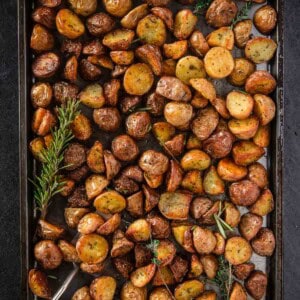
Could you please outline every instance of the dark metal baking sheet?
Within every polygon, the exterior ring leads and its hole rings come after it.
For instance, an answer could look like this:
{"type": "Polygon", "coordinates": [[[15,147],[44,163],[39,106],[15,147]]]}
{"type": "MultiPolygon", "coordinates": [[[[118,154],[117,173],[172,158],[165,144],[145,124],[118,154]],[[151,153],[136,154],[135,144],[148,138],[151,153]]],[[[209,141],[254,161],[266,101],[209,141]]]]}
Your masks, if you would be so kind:
{"type": "MultiPolygon", "coordinates": [[[[30,102],[30,88],[33,82],[30,65],[32,57],[29,47],[29,42],[31,30],[31,14],[33,6],[33,1],[27,0],[18,0],[19,49],[19,87],[20,149],[20,205],[21,259],[22,259],[21,274],[22,286],[20,299],[35,299],[28,287],[27,278],[29,269],[34,266],[33,249],[33,241],[36,224],[36,215],[34,208],[31,185],[28,181],[28,177],[33,178],[36,170],[36,166],[34,161],[28,151],[28,143],[32,136],[30,128],[30,120],[32,108],[30,102]]],[[[268,272],[269,278],[268,292],[265,299],[273,299],[278,300],[283,299],[283,293],[282,258],[283,254],[282,235],[282,176],[283,162],[282,158],[283,146],[284,107],[283,100],[283,49],[284,45],[283,28],[283,0],[267,1],[278,9],[278,24],[277,29],[272,37],[278,44],[277,55],[270,65],[263,66],[271,71],[277,78],[278,86],[272,97],[276,102],[277,108],[276,119],[272,125],[272,142],[264,161],[268,168],[270,173],[270,187],[275,197],[275,209],[269,218],[265,221],[274,232],[276,237],[276,250],[273,256],[269,259],[259,262],[264,270],[268,272]]],[[[91,276],[79,273],[72,280],[71,284],[66,286],[67,290],[62,293],[61,299],[70,299],[73,292],[85,283],[91,281],[91,276]]],[[[64,281],[76,268],[71,264],[63,264],[59,269],[52,272],[59,278],[59,281],[53,283],[54,289],[58,289],[63,285],[64,281]]],[[[52,207],[51,210],[62,211],[64,204],[60,202],[52,207]]],[[[58,215],[49,213],[49,220],[56,221],[63,217],[58,215]]],[[[221,89],[227,89],[223,85],[221,89]]]]}

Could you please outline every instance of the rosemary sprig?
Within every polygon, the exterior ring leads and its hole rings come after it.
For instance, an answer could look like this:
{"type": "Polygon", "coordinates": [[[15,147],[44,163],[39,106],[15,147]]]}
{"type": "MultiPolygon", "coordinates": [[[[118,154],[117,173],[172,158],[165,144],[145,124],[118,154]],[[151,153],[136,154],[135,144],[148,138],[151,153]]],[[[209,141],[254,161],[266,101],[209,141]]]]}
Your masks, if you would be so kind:
{"type": "Polygon", "coordinates": [[[49,147],[41,152],[42,160],[43,160],[42,169],[40,175],[36,177],[33,183],[35,188],[34,193],[34,200],[36,201],[37,207],[41,212],[41,218],[44,219],[51,199],[62,190],[66,182],[62,180],[62,176],[58,173],[67,166],[61,166],[63,159],[63,154],[66,147],[73,138],[72,132],[70,128],[71,123],[79,112],[78,111],[79,101],[70,98],[65,104],[58,108],[57,113],[59,124],[52,133],[53,139],[49,147]]]}
{"type": "Polygon", "coordinates": [[[247,1],[244,6],[239,10],[236,16],[233,20],[230,27],[232,30],[233,28],[238,22],[249,18],[248,14],[253,4],[253,2],[251,1],[247,1]]]}
{"type": "Polygon", "coordinates": [[[199,0],[196,4],[193,12],[196,14],[200,14],[204,13],[204,12],[209,6],[213,0],[199,0]]]}
{"type": "Polygon", "coordinates": [[[221,216],[226,207],[225,206],[223,210],[222,207],[222,203],[220,200],[219,209],[218,213],[213,215],[214,218],[218,229],[220,233],[223,237],[225,239],[227,238],[226,234],[226,230],[233,231],[233,228],[222,219],[221,216]]]}

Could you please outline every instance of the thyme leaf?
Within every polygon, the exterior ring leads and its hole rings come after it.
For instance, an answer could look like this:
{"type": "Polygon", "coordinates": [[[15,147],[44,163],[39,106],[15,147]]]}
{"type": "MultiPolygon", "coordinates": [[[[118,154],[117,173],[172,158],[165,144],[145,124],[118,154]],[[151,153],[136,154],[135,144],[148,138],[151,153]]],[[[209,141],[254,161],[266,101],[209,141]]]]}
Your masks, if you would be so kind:
{"type": "Polygon", "coordinates": [[[232,231],[233,231],[233,228],[221,218],[221,216],[226,207],[225,206],[223,210],[222,207],[222,203],[220,202],[218,213],[213,215],[215,221],[217,226],[218,230],[225,240],[227,238],[226,233],[227,230],[232,231]]]}
{"type": "Polygon", "coordinates": [[[251,1],[247,1],[244,6],[239,10],[236,16],[233,20],[230,27],[232,30],[233,28],[238,22],[249,18],[249,12],[253,4],[253,2],[251,1]]]}
{"type": "Polygon", "coordinates": [[[209,6],[213,0],[199,0],[196,4],[193,12],[196,14],[203,14],[204,12],[209,6]]]}

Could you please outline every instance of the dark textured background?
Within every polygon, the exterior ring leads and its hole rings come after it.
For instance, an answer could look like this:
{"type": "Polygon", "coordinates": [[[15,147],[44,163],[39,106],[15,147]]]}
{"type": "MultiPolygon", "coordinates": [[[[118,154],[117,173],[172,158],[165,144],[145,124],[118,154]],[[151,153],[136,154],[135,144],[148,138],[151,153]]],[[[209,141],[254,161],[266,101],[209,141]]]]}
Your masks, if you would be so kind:
{"type": "MultiPolygon", "coordinates": [[[[0,0],[0,206],[1,210],[0,215],[0,300],[15,300],[19,299],[20,264],[19,259],[19,221],[18,176],[18,86],[17,76],[18,72],[17,55],[17,5],[15,0],[0,0]]],[[[284,63],[285,81],[284,86],[285,96],[284,100],[285,104],[284,187],[284,290],[285,300],[293,300],[300,299],[300,270],[299,266],[300,256],[300,182],[299,178],[300,174],[300,79],[300,0],[289,0],[285,6],[285,40],[284,63]]]]}

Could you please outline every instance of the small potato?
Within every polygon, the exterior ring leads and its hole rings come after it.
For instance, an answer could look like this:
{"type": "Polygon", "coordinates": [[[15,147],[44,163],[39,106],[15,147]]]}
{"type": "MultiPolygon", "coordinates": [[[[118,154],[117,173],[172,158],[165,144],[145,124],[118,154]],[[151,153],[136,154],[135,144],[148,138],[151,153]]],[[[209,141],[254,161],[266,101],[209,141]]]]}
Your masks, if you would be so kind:
{"type": "Polygon", "coordinates": [[[112,215],[112,217],[111,217],[97,229],[97,233],[98,233],[101,235],[109,235],[114,232],[115,232],[118,227],[120,226],[121,222],[121,218],[120,214],[116,213],[117,214],[112,215]]]}
{"type": "Polygon", "coordinates": [[[49,7],[56,7],[60,5],[61,4],[61,0],[39,0],[39,3],[44,6],[49,7]]]}
{"type": "Polygon", "coordinates": [[[198,297],[194,300],[217,300],[217,293],[213,291],[204,291],[204,293],[203,293],[198,297]]]}
{"type": "Polygon", "coordinates": [[[241,181],[237,182],[231,184],[229,188],[229,193],[231,201],[235,204],[241,206],[247,206],[251,205],[256,202],[260,194],[260,191],[258,186],[254,183],[246,179],[241,181]]]}
{"type": "Polygon", "coordinates": [[[67,224],[70,228],[76,228],[80,220],[85,214],[89,213],[90,210],[86,208],[75,208],[69,207],[71,208],[65,208],[64,217],[65,215],[65,220],[67,224]]]}
{"type": "Polygon", "coordinates": [[[169,265],[172,261],[176,254],[176,248],[172,242],[166,239],[164,240],[160,240],[158,245],[156,249],[156,257],[160,263],[160,266],[164,266],[169,265]]]}
{"type": "Polygon", "coordinates": [[[151,226],[151,233],[153,238],[159,239],[168,238],[170,235],[170,225],[168,221],[164,218],[155,213],[152,213],[148,214],[146,219],[147,221],[151,226]]]}
{"type": "Polygon", "coordinates": [[[154,275],[156,270],[156,265],[154,264],[149,264],[149,265],[142,267],[139,268],[132,272],[130,276],[130,279],[133,285],[140,288],[145,286],[150,282],[154,275]]]}
{"type": "Polygon", "coordinates": [[[116,137],[115,137],[112,142],[112,151],[115,156],[120,160],[123,161],[131,161],[135,159],[138,155],[139,153],[139,149],[136,143],[130,136],[126,135],[121,135],[116,137]]]}
{"type": "Polygon", "coordinates": [[[218,267],[218,261],[216,257],[214,255],[210,254],[206,254],[200,258],[200,260],[203,266],[205,274],[209,279],[213,279],[217,275],[218,267]]]}
{"type": "Polygon", "coordinates": [[[121,176],[114,180],[114,186],[115,190],[122,194],[126,196],[127,195],[133,194],[139,190],[139,187],[137,183],[133,180],[123,175],[121,175],[121,176]]]}
{"type": "Polygon", "coordinates": [[[213,205],[213,201],[208,198],[204,197],[198,197],[193,200],[191,206],[190,205],[191,216],[192,214],[193,218],[198,219],[202,218],[212,207],[213,205]]]}
{"type": "Polygon", "coordinates": [[[206,169],[210,166],[211,162],[210,158],[206,153],[202,151],[197,149],[193,149],[185,153],[181,160],[181,166],[185,171],[194,170],[199,170],[201,171],[206,169]]]}
{"type": "Polygon", "coordinates": [[[268,283],[268,278],[266,274],[261,271],[255,270],[250,275],[246,280],[244,285],[249,295],[253,297],[253,298],[257,300],[262,299],[266,291],[268,283]]]}
{"type": "Polygon", "coordinates": [[[121,116],[117,108],[113,107],[102,107],[104,108],[95,109],[93,113],[93,118],[95,122],[99,127],[102,130],[106,132],[114,132],[118,130],[121,124],[121,116]]]}
{"type": "Polygon", "coordinates": [[[132,42],[135,34],[134,31],[126,29],[116,29],[111,31],[105,35],[102,41],[103,45],[106,46],[112,50],[127,50],[132,42]]]}
{"type": "Polygon", "coordinates": [[[115,65],[111,72],[112,79],[113,78],[117,78],[124,74],[128,68],[128,66],[115,65]]]}
{"type": "Polygon", "coordinates": [[[252,250],[250,245],[247,240],[241,237],[232,237],[227,240],[225,248],[225,257],[228,261],[230,263],[233,265],[238,265],[246,262],[251,258],[252,254],[252,250]]]}
{"type": "Polygon", "coordinates": [[[42,154],[45,149],[46,146],[45,145],[44,139],[41,137],[37,137],[32,140],[29,145],[29,148],[34,158],[42,162],[46,160],[45,159],[42,154]]]}
{"type": "Polygon", "coordinates": [[[228,122],[228,126],[231,132],[238,138],[242,140],[246,140],[250,139],[254,137],[259,127],[259,121],[257,117],[255,116],[250,116],[249,118],[241,120],[236,119],[232,119],[228,122]]]}
{"type": "Polygon", "coordinates": [[[101,12],[93,15],[87,19],[86,24],[88,30],[91,35],[99,37],[109,32],[114,28],[115,24],[115,23],[114,19],[107,14],[101,12]]]}
{"type": "Polygon", "coordinates": [[[82,234],[88,234],[92,233],[96,231],[98,227],[104,223],[104,219],[99,215],[95,213],[88,213],[80,219],[80,220],[77,227],[78,232],[82,234]]]}
{"type": "Polygon", "coordinates": [[[169,291],[164,287],[158,287],[152,291],[150,295],[149,300],[171,300],[173,299],[172,295],[170,295],[169,291]]]}
{"type": "Polygon", "coordinates": [[[226,202],[228,201],[224,202],[224,220],[227,224],[233,228],[237,226],[239,224],[241,216],[240,217],[240,212],[236,206],[230,202],[226,202]]]}
{"type": "Polygon", "coordinates": [[[198,19],[196,15],[194,15],[192,11],[188,9],[183,9],[178,12],[175,17],[174,24],[174,31],[173,33],[175,37],[179,40],[184,40],[188,38],[191,35],[195,28],[198,19]]]}
{"type": "Polygon", "coordinates": [[[269,97],[265,95],[260,94],[256,94],[255,96],[254,94],[254,112],[258,117],[261,125],[266,125],[270,123],[273,119],[275,117],[276,109],[274,101],[269,97]]]}
{"type": "Polygon", "coordinates": [[[40,219],[39,218],[38,225],[38,235],[43,239],[56,240],[64,236],[65,232],[65,230],[61,227],[50,223],[44,220],[40,219]]]}
{"type": "Polygon", "coordinates": [[[236,143],[235,143],[233,147],[232,152],[233,158],[235,163],[242,166],[246,166],[257,161],[259,158],[263,156],[265,152],[263,148],[256,145],[252,142],[250,141],[240,141],[236,143]]]}
{"type": "Polygon", "coordinates": [[[229,300],[247,300],[247,294],[244,288],[239,282],[235,281],[232,286],[230,294],[229,300]]]}
{"type": "Polygon", "coordinates": [[[40,7],[35,8],[32,14],[32,18],[35,22],[40,24],[50,29],[54,29],[55,27],[55,22],[56,12],[54,8],[51,8],[43,6],[38,6],[40,7]]]}
{"type": "Polygon", "coordinates": [[[190,264],[190,270],[188,274],[188,278],[195,278],[200,276],[203,272],[203,266],[198,257],[198,256],[193,254],[191,257],[190,264]]]}
{"type": "Polygon", "coordinates": [[[126,96],[120,100],[120,109],[122,113],[127,114],[132,112],[136,110],[137,106],[138,107],[142,100],[140,96],[126,96]]]}
{"type": "Polygon", "coordinates": [[[252,20],[248,19],[240,21],[237,23],[236,23],[233,29],[234,33],[235,43],[238,48],[245,48],[246,45],[250,38],[252,30],[252,20]]]}
{"type": "Polygon", "coordinates": [[[251,95],[237,91],[232,91],[227,95],[226,102],[226,106],[231,116],[239,120],[247,119],[250,115],[252,112],[254,105],[254,101],[251,95]]]}
{"type": "Polygon", "coordinates": [[[31,89],[31,95],[32,105],[35,107],[33,108],[41,107],[45,108],[50,105],[53,95],[53,91],[51,85],[48,83],[38,82],[34,84],[31,89]]]}
{"type": "Polygon", "coordinates": [[[174,237],[178,244],[184,248],[184,250],[190,253],[195,253],[195,250],[193,245],[192,232],[192,224],[177,222],[179,223],[172,223],[172,232],[174,237]]]}
{"type": "Polygon", "coordinates": [[[163,7],[154,7],[151,9],[151,13],[156,16],[162,19],[167,27],[170,31],[173,31],[174,28],[173,13],[170,9],[163,7]]]}
{"type": "Polygon", "coordinates": [[[135,50],[135,54],[137,58],[138,58],[145,63],[147,63],[151,68],[153,72],[157,76],[161,74],[162,70],[162,56],[159,47],[157,46],[147,44],[139,47],[135,50]]]}
{"type": "Polygon", "coordinates": [[[103,271],[104,267],[104,263],[90,264],[82,262],[80,265],[80,270],[85,273],[90,274],[92,275],[101,273],[103,271]]]}
{"type": "Polygon", "coordinates": [[[102,1],[103,3],[105,8],[108,13],[115,17],[122,17],[126,15],[130,10],[132,7],[132,1],[130,0],[104,0],[102,1]]]}
{"type": "Polygon", "coordinates": [[[205,56],[209,49],[210,48],[205,38],[202,33],[198,30],[195,30],[190,37],[189,41],[191,49],[195,54],[201,57],[205,56]]]}
{"type": "Polygon", "coordinates": [[[214,254],[219,255],[223,255],[225,251],[225,247],[226,241],[223,236],[220,233],[216,232],[214,234],[216,238],[216,245],[213,251],[214,254]]]}
{"type": "Polygon", "coordinates": [[[68,9],[64,8],[59,10],[56,16],[56,26],[59,33],[66,37],[70,39],[75,39],[81,36],[85,33],[85,29],[84,25],[80,19],[75,13],[68,9]]]}
{"type": "Polygon", "coordinates": [[[208,99],[204,97],[197,91],[196,92],[193,97],[191,103],[191,104],[193,107],[198,109],[199,108],[205,108],[208,104],[209,103],[208,99]]]}
{"type": "Polygon", "coordinates": [[[90,286],[90,293],[93,299],[96,300],[113,300],[116,289],[117,284],[115,279],[113,277],[107,276],[102,276],[93,280],[90,286]]]}
{"type": "Polygon", "coordinates": [[[223,130],[213,134],[207,139],[203,141],[203,150],[208,154],[214,158],[222,158],[228,155],[232,149],[233,139],[232,135],[227,131],[223,130]]]}
{"type": "Polygon", "coordinates": [[[82,59],[80,62],[79,69],[80,67],[80,74],[83,79],[87,81],[95,81],[99,80],[102,73],[101,69],[97,66],[91,63],[86,59],[82,59]]]}
{"type": "Polygon", "coordinates": [[[232,85],[237,86],[241,86],[245,85],[247,79],[255,70],[256,69],[255,64],[244,58],[235,58],[235,65],[233,70],[231,74],[229,75],[228,80],[232,85]]]}
{"type": "Polygon", "coordinates": [[[212,101],[216,98],[216,91],[214,86],[211,82],[204,78],[197,78],[193,79],[190,79],[190,83],[192,86],[200,95],[209,100],[212,101]]]}
{"type": "Polygon", "coordinates": [[[109,180],[113,179],[118,173],[120,171],[121,165],[120,163],[114,156],[110,151],[106,150],[102,153],[104,153],[104,161],[106,172],[106,178],[109,180]]]}
{"type": "Polygon", "coordinates": [[[105,99],[103,93],[103,89],[101,85],[97,83],[92,84],[88,85],[80,92],[79,97],[80,101],[85,105],[91,108],[101,108],[105,103],[105,99]]]}
{"type": "Polygon", "coordinates": [[[161,46],[165,43],[166,39],[166,28],[164,23],[163,20],[156,16],[152,14],[149,14],[138,22],[138,24],[136,30],[137,35],[143,43],[147,44],[151,44],[157,46],[161,46]]]}
{"type": "Polygon", "coordinates": [[[234,60],[231,53],[226,49],[222,47],[212,47],[206,54],[204,58],[204,63],[205,69],[208,75],[213,78],[216,79],[221,79],[226,77],[230,75],[232,72],[234,68],[234,60]]]}
{"type": "Polygon", "coordinates": [[[40,265],[45,269],[46,269],[50,270],[55,269],[62,263],[63,257],[61,250],[59,248],[53,241],[49,240],[42,240],[35,245],[34,250],[34,254],[35,258],[40,265]]]}
{"type": "Polygon", "coordinates": [[[111,51],[110,54],[110,56],[113,62],[119,65],[128,65],[132,64],[132,63],[134,59],[134,52],[132,51],[111,51]]]}
{"type": "Polygon", "coordinates": [[[182,182],[183,174],[183,172],[180,166],[175,160],[171,160],[170,164],[170,168],[166,179],[166,191],[169,192],[175,192],[178,188],[182,182]]]}
{"type": "Polygon", "coordinates": [[[90,121],[86,116],[82,114],[78,114],[74,119],[70,126],[70,127],[75,138],[81,141],[85,141],[89,139],[91,137],[92,133],[92,127],[90,121]]]}
{"type": "Polygon", "coordinates": [[[234,44],[234,34],[231,28],[229,27],[222,27],[218,29],[214,31],[213,31],[208,35],[206,39],[209,46],[212,47],[222,47],[228,50],[233,50],[234,44]]]}
{"type": "Polygon", "coordinates": [[[253,263],[245,263],[243,264],[242,264],[234,266],[233,271],[234,276],[236,277],[240,280],[244,280],[248,278],[251,272],[254,270],[255,266],[253,263]]]}
{"type": "Polygon", "coordinates": [[[72,10],[77,14],[81,15],[85,17],[90,15],[96,11],[97,5],[97,0],[82,1],[78,0],[68,0],[71,5],[72,10]]]}
{"type": "Polygon", "coordinates": [[[56,74],[60,66],[60,57],[56,54],[53,52],[47,52],[36,57],[32,64],[32,72],[35,77],[40,78],[49,78],[56,74]]]}
{"type": "Polygon", "coordinates": [[[71,56],[67,61],[65,65],[64,72],[64,77],[65,79],[71,81],[69,82],[74,82],[77,80],[78,72],[78,62],[76,56],[71,56]]]}
{"type": "Polygon", "coordinates": [[[77,240],[76,244],[76,248],[79,258],[84,262],[90,264],[96,264],[101,262],[104,261],[108,253],[109,247],[108,243],[105,238],[99,235],[95,234],[86,234],[88,235],[83,235],[77,240]]]}
{"type": "Polygon", "coordinates": [[[202,147],[202,142],[193,134],[191,134],[188,139],[186,143],[186,149],[190,150],[193,149],[201,149],[202,147]]]}
{"type": "Polygon", "coordinates": [[[171,1],[169,0],[146,0],[147,4],[150,6],[155,6],[153,7],[160,6],[164,6],[169,5],[167,4],[171,1]]]}
{"type": "Polygon", "coordinates": [[[201,171],[197,170],[191,170],[186,173],[181,183],[182,187],[187,190],[191,191],[192,193],[201,194],[204,192],[202,180],[202,176],[201,171]]]}
{"type": "Polygon", "coordinates": [[[39,107],[33,114],[31,128],[33,132],[40,136],[46,136],[56,124],[56,120],[55,117],[50,110],[39,107]]]}
{"type": "Polygon", "coordinates": [[[131,10],[122,18],[120,22],[122,26],[123,27],[127,29],[135,29],[137,26],[139,21],[147,15],[149,11],[148,12],[148,8],[147,4],[142,4],[138,6],[137,6],[131,10]]]}
{"type": "Polygon", "coordinates": [[[126,198],[127,202],[126,209],[132,217],[141,217],[143,214],[143,195],[142,191],[140,191],[126,198]]]}
{"type": "MultiPolygon", "coordinates": [[[[102,144],[98,141],[95,141],[94,145],[91,147],[87,154],[87,164],[91,170],[95,173],[103,173],[105,170],[104,157],[103,148],[102,144]]],[[[93,194],[95,188],[91,186],[91,190],[92,191],[87,194],[93,194]]],[[[100,186],[105,186],[107,182],[103,181],[102,180],[102,184],[100,186]]],[[[103,178],[97,177],[95,178],[99,180],[103,178]]],[[[98,189],[96,189],[96,190],[98,193],[98,189]]]]}
{"type": "Polygon", "coordinates": [[[249,208],[250,212],[254,213],[261,216],[264,216],[270,213],[274,208],[274,201],[272,193],[269,189],[264,189],[261,194],[255,203],[249,208]]]}
{"type": "Polygon", "coordinates": [[[170,76],[175,77],[176,63],[177,62],[173,59],[167,59],[162,62],[162,75],[165,76],[170,76]]]}
{"type": "Polygon", "coordinates": [[[196,250],[199,254],[207,254],[211,253],[215,249],[217,242],[217,240],[215,236],[211,230],[199,226],[195,226],[195,227],[192,232],[193,232],[193,240],[194,246],[196,250]]]}
{"type": "Polygon", "coordinates": [[[134,180],[134,181],[139,183],[143,182],[144,178],[143,177],[143,172],[139,167],[138,165],[132,165],[127,167],[122,171],[122,175],[129,178],[130,179],[134,180]]]}
{"type": "Polygon", "coordinates": [[[76,249],[74,245],[66,241],[62,240],[61,239],[58,243],[58,246],[62,253],[64,261],[69,262],[77,263],[81,262],[76,251],[76,249]]]}
{"type": "Polygon", "coordinates": [[[141,156],[139,160],[139,166],[141,169],[149,174],[156,175],[161,175],[165,173],[168,169],[169,165],[169,161],[167,156],[166,156],[160,152],[153,150],[146,150],[141,156]]]}
{"type": "MultiPolygon", "coordinates": [[[[127,281],[122,287],[120,297],[121,300],[130,300],[134,299],[139,300],[147,300],[147,291],[146,287],[142,287],[142,288],[134,286],[131,282],[132,281],[127,281]]],[[[151,299],[151,296],[150,297],[151,299]]]]}
{"type": "Polygon", "coordinates": [[[188,48],[188,44],[187,40],[183,40],[179,41],[176,41],[172,43],[168,44],[164,44],[163,47],[164,55],[168,58],[175,59],[175,60],[180,58],[184,56],[186,53],[188,48]]]}
{"type": "Polygon", "coordinates": [[[28,284],[33,294],[37,296],[38,297],[45,299],[50,299],[51,295],[51,291],[46,274],[36,269],[32,269],[29,271],[28,278],[28,284]]]}
{"type": "Polygon", "coordinates": [[[238,8],[235,2],[231,0],[214,0],[210,5],[207,11],[206,10],[206,14],[205,18],[207,23],[212,26],[218,28],[224,26],[229,26],[232,22],[232,20],[236,17],[238,10],[238,8]]]}
{"type": "Polygon", "coordinates": [[[173,274],[173,279],[174,277],[176,282],[181,282],[183,278],[186,274],[188,271],[188,261],[184,259],[179,256],[176,256],[172,262],[170,268],[173,274]]]}
{"type": "Polygon", "coordinates": [[[90,206],[90,202],[87,197],[85,187],[81,185],[81,186],[75,188],[73,192],[68,198],[68,205],[71,207],[85,207],[90,206]]]}
{"type": "Polygon", "coordinates": [[[132,137],[136,139],[141,139],[145,138],[148,133],[151,129],[151,120],[150,116],[148,112],[144,112],[140,111],[142,112],[136,112],[129,115],[126,120],[125,124],[127,133],[132,137]]]}
{"type": "Polygon", "coordinates": [[[112,214],[120,212],[125,209],[126,205],[126,201],[124,197],[116,191],[110,190],[99,195],[94,201],[94,207],[100,212],[107,214],[112,214]]]}
{"type": "Polygon", "coordinates": [[[245,88],[246,92],[250,93],[251,94],[263,94],[267,95],[271,93],[275,90],[276,86],[276,81],[272,75],[266,71],[257,71],[250,75],[246,81],[245,88]]]}
{"type": "Polygon", "coordinates": [[[170,155],[177,156],[181,155],[184,150],[185,144],[185,135],[183,134],[178,134],[170,140],[165,143],[164,147],[170,155]]]}
{"type": "Polygon", "coordinates": [[[134,241],[137,242],[147,241],[150,237],[151,233],[151,227],[149,223],[144,219],[139,219],[130,224],[126,232],[126,236],[127,236],[134,241]]]}
{"type": "Polygon", "coordinates": [[[254,239],[252,239],[251,244],[252,248],[254,252],[261,256],[272,256],[273,253],[275,249],[275,238],[273,233],[270,229],[266,228],[261,228],[254,239]]]}
{"type": "Polygon", "coordinates": [[[225,185],[223,181],[219,176],[215,167],[216,166],[211,166],[208,170],[204,177],[203,184],[204,189],[205,193],[209,194],[210,195],[219,195],[224,193],[225,191],[225,185]]]}
{"type": "Polygon", "coordinates": [[[268,186],[268,174],[266,168],[261,164],[257,162],[253,164],[248,167],[248,179],[253,182],[255,183],[262,189],[268,186]]]}
{"type": "Polygon", "coordinates": [[[241,220],[239,226],[239,231],[244,238],[249,241],[255,237],[257,233],[260,229],[262,227],[263,221],[262,217],[252,213],[245,213],[241,218],[241,220]]]}
{"type": "Polygon", "coordinates": [[[160,199],[158,205],[158,207],[160,211],[167,219],[178,220],[186,220],[188,217],[189,208],[192,198],[190,194],[189,194],[177,192],[170,193],[169,192],[161,194],[160,199]]]}
{"type": "Polygon", "coordinates": [[[276,26],[277,20],[277,13],[275,9],[271,6],[269,5],[265,5],[256,10],[255,15],[254,13],[253,21],[255,26],[261,33],[266,34],[270,33],[276,26]]]}
{"type": "Polygon", "coordinates": [[[165,106],[164,111],[164,116],[168,123],[180,129],[184,129],[188,126],[190,121],[191,121],[193,114],[193,109],[191,105],[187,103],[179,102],[175,101],[171,101],[165,106]]]}
{"type": "Polygon", "coordinates": [[[157,116],[161,116],[163,113],[164,107],[166,103],[166,98],[160,95],[155,92],[152,92],[147,98],[146,107],[149,107],[149,111],[152,115],[157,116]]]}
{"type": "Polygon", "coordinates": [[[154,81],[154,77],[152,72],[148,65],[147,65],[143,63],[138,63],[130,66],[126,71],[124,77],[123,83],[125,91],[129,94],[134,95],[142,95],[146,93],[150,90],[152,86],[154,81]]]}
{"type": "Polygon", "coordinates": [[[93,40],[86,42],[83,47],[82,52],[85,55],[98,55],[96,56],[104,55],[105,53],[105,49],[100,40],[98,39],[93,39],[93,40]]]}
{"type": "Polygon", "coordinates": [[[114,232],[113,238],[113,242],[111,250],[111,257],[115,257],[122,256],[126,254],[131,251],[134,247],[134,243],[130,241],[126,238],[124,233],[120,230],[118,230],[114,232]]]}
{"type": "Polygon", "coordinates": [[[271,135],[271,127],[268,125],[264,126],[259,126],[259,127],[254,137],[253,138],[253,142],[257,145],[264,148],[269,146],[270,145],[271,135]]]}
{"type": "Polygon", "coordinates": [[[155,287],[156,286],[161,286],[165,284],[170,285],[174,284],[175,283],[175,279],[170,267],[166,266],[164,267],[158,267],[152,281],[152,285],[155,287]]]}
{"type": "Polygon", "coordinates": [[[166,122],[158,122],[153,124],[152,129],[154,135],[161,144],[163,144],[172,138],[175,134],[175,128],[170,124],[166,122]]]}
{"type": "Polygon", "coordinates": [[[89,287],[85,286],[83,286],[83,287],[77,290],[73,295],[71,299],[72,300],[92,300],[91,295],[90,297],[89,287]]]}
{"type": "Polygon", "coordinates": [[[254,37],[248,41],[245,47],[245,57],[257,64],[258,64],[271,60],[275,53],[277,48],[277,44],[275,43],[273,39],[268,38],[264,37],[254,37]]]}
{"type": "Polygon", "coordinates": [[[77,85],[69,83],[62,81],[58,82],[56,82],[53,86],[54,97],[56,101],[60,104],[62,104],[66,102],[69,98],[77,98],[77,96],[79,92],[79,88],[77,85]]]}
{"type": "Polygon", "coordinates": [[[136,244],[134,248],[135,267],[138,268],[150,264],[152,259],[153,255],[152,251],[145,245],[141,244],[136,244]]]}
{"type": "Polygon", "coordinates": [[[52,34],[44,27],[42,25],[36,24],[33,28],[30,41],[30,48],[36,51],[47,51],[51,50],[54,46],[54,38],[52,34]]]}
{"type": "Polygon", "coordinates": [[[204,290],[204,285],[201,281],[194,279],[193,280],[189,280],[185,281],[177,286],[174,291],[174,293],[176,300],[188,300],[193,299],[201,294],[204,290]]]}

